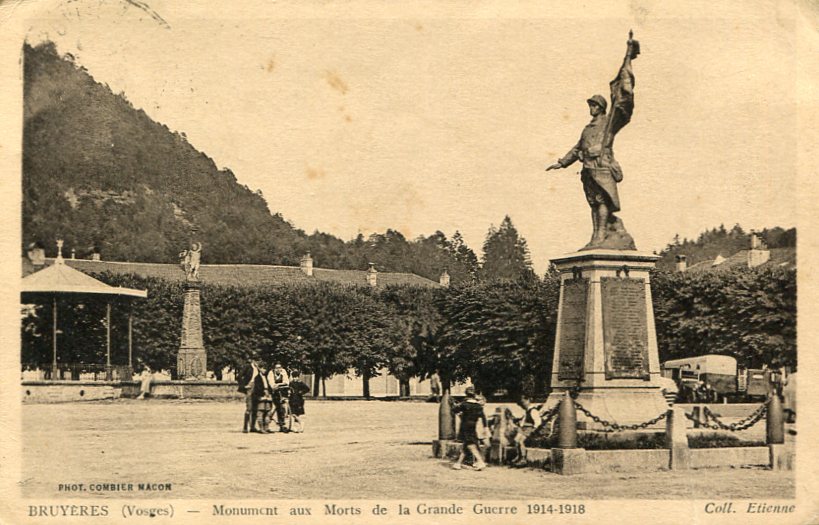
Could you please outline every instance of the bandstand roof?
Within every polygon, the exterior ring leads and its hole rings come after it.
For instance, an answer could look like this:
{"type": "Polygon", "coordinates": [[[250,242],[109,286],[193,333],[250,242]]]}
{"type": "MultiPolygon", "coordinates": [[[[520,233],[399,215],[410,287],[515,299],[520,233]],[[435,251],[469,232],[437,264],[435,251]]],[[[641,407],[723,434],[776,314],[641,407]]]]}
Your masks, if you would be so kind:
{"type": "Polygon", "coordinates": [[[41,270],[24,277],[22,281],[21,293],[67,293],[113,295],[147,298],[147,290],[142,290],[111,286],[89,276],[65,264],[62,257],[58,257],[53,264],[41,270]]]}

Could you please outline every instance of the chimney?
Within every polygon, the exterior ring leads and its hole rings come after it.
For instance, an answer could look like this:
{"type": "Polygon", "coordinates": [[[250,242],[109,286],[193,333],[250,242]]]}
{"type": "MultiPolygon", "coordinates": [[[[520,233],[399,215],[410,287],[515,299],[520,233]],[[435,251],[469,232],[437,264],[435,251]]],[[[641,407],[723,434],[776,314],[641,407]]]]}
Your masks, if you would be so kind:
{"type": "Polygon", "coordinates": [[[300,259],[300,268],[303,273],[309,277],[313,276],[313,259],[309,252],[300,259]]]}
{"type": "Polygon", "coordinates": [[[44,249],[40,243],[33,243],[29,245],[27,252],[27,256],[34,267],[39,267],[44,266],[45,262],[45,258],[44,249]]]}
{"type": "Polygon", "coordinates": [[[450,284],[450,276],[448,273],[447,269],[444,269],[442,273],[439,278],[439,284],[443,287],[448,288],[450,284]]]}
{"type": "Polygon", "coordinates": [[[91,258],[92,261],[101,261],[101,255],[100,250],[98,246],[94,246],[92,249],[91,258]]]}
{"type": "Polygon", "coordinates": [[[753,268],[761,265],[769,261],[770,257],[770,252],[764,242],[756,233],[752,231],[750,237],[750,249],[748,252],[748,268],[753,268]]]}
{"type": "Polygon", "coordinates": [[[375,263],[369,263],[369,267],[367,271],[367,281],[370,286],[374,288],[377,286],[377,276],[378,272],[375,268],[375,263]]]}
{"type": "Polygon", "coordinates": [[[676,258],[676,271],[679,272],[685,272],[687,268],[687,260],[686,255],[677,255],[676,258]]]}

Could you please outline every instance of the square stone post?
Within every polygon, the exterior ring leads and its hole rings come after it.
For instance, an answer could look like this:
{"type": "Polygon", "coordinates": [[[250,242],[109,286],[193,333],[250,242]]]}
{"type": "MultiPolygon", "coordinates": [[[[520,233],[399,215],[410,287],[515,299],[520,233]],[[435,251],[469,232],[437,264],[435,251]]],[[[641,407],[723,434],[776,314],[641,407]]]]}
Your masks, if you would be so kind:
{"type": "Polygon", "coordinates": [[[670,453],[669,469],[674,470],[681,470],[690,468],[691,460],[691,452],[689,448],[687,436],[687,426],[685,412],[681,407],[674,407],[669,409],[666,424],[666,433],[665,444],[670,453]]]}

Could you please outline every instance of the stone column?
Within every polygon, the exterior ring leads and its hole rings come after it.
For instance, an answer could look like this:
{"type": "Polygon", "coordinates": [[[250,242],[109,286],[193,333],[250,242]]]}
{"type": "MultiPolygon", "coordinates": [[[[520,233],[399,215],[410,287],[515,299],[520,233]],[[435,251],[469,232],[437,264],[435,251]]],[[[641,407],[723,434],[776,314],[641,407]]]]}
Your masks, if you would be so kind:
{"type": "Polygon", "coordinates": [[[205,379],[207,370],[207,359],[203,341],[200,299],[201,282],[189,279],[186,283],[180,348],[177,361],[177,374],[180,379],[205,379]]]}

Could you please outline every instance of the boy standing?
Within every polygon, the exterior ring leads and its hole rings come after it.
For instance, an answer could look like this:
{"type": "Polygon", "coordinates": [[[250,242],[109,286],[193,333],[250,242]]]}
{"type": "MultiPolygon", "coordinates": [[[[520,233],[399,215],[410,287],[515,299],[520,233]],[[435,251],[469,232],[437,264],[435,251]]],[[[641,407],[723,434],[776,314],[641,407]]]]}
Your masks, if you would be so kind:
{"type": "Polygon", "coordinates": [[[304,431],[304,417],[305,413],[304,406],[304,395],[310,392],[310,387],[300,379],[300,371],[293,371],[292,375],[292,379],[290,383],[291,394],[290,401],[291,410],[294,418],[294,422],[297,426],[295,432],[300,433],[304,431]]]}
{"type": "Polygon", "coordinates": [[[460,471],[467,452],[472,454],[475,462],[474,467],[475,471],[484,469],[486,465],[479,447],[481,441],[477,431],[478,421],[483,423],[484,429],[487,425],[486,417],[484,413],[483,406],[476,397],[475,391],[474,387],[470,386],[465,389],[466,399],[452,410],[454,414],[461,414],[461,422],[459,436],[463,444],[463,447],[458,458],[452,468],[460,471]]]}
{"type": "Polygon", "coordinates": [[[541,418],[538,408],[532,405],[529,395],[522,395],[517,404],[524,409],[524,416],[515,420],[518,426],[514,431],[512,436],[517,450],[517,457],[514,464],[518,466],[526,465],[527,450],[525,444],[525,440],[541,425],[541,418]]]}

